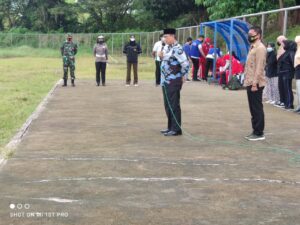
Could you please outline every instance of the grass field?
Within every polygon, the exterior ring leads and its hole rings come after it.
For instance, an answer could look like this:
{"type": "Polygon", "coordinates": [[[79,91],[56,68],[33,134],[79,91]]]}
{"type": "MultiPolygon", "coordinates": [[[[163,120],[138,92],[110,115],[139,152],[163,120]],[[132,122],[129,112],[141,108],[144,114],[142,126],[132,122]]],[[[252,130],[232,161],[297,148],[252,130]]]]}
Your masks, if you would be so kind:
{"type": "MultiPolygon", "coordinates": [[[[1,73],[0,78],[0,149],[2,149],[35,109],[54,84],[62,77],[62,64],[58,51],[48,50],[42,50],[40,51],[26,47],[21,47],[12,51],[11,49],[4,49],[0,50],[0,69],[1,73]],[[24,55],[29,55],[29,57],[24,55]]],[[[76,72],[77,82],[81,79],[94,79],[95,69],[93,57],[86,54],[80,54],[76,60],[76,72]]],[[[126,68],[125,57],[110,57],[107,67],[107,81],[114,79],[125,81],[126,68]]],[[[148,58],[140,58],[139,65],[139,79],[154,79],[154,63],[152,59],[148,58]]]]}

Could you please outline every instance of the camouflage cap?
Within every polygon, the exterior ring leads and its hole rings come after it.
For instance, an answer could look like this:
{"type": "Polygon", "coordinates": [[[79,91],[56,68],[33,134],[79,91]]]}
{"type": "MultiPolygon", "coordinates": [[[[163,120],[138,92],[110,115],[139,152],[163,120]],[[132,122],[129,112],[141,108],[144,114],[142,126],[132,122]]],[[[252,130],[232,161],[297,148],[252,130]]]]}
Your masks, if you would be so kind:
{"type": "Polygon", "coordinates": [[[73,34],[69,33],[68,32],[67,37],[72,37],[72,35],[73,34]]]}

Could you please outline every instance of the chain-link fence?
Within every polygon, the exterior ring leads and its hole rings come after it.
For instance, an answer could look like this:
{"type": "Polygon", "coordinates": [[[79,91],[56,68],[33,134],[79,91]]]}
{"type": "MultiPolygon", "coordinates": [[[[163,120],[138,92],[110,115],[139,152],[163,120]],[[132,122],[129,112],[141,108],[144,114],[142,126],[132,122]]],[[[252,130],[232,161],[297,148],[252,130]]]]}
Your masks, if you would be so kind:
{"type": "MultiPolygon", "coordinates": [[[[237,19],[241,19],[246,21],[252,25],[258,25],[262,27],[265,41],[271,41],[276,42],[276,37],[283,34],[291,38],[296,35],[300,35],[300,6],[296,6],[279,10],[275,10],[271,11],[254,14],[235,17],[237,19]]],[[[0,33],[0,48],[9,47],[28,46],[36,48],[44,48],[59,49],[66,37],[66,34],[26,34],[4,33],[0,33]]],[[[130,35],[135,35],[136,39],[140,44],[143,52],[142,55],[150,57],[154,43],[159,40],[160,31],[155,31],[153,32],[127,33],[100,33],[105,36],[109,50],[111,55],[122,55],[122,50],[124,46],[129,40],[130,35]]],[[[96,39],[99,34],[86,34],[88,33],[80,34],[73,34],[74,41],[77,42],[80,48],[90,50],[96,42],[96,39]]],[[[185,43],[187,37],[191,37],[194,39],[199,35],[200,29],[200,25],[196,26],[177,28],[177,39],[181,44],[185,43]]],[[[206,27],[204,31],[205,36],[213,37],[213,32],[206,27]]],[[[221,37],[218,41],[218,46],[226,47],[221,37]]]]}

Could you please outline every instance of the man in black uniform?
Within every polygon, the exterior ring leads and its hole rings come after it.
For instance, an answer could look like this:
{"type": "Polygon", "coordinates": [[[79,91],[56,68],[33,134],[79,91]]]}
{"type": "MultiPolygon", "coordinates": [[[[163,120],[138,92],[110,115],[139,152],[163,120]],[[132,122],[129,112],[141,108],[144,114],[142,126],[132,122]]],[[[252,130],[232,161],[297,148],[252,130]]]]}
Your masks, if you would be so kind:
{"type": "Polygon", "coordinates": [[[130,36],[130,42],[125,45],[123,51],[124,55],[125,53],[127,57],[127,69],[126,86],[129,86],[131,81],[131,67],[133,67],[134,77],[134,83],[133,81],[134,86],[138,86],[138,75],[137,71],[138,67],[138,55],[142,53],[142,51],[140,45],[137,43],[136,42],[134,35],[130,36]]]}

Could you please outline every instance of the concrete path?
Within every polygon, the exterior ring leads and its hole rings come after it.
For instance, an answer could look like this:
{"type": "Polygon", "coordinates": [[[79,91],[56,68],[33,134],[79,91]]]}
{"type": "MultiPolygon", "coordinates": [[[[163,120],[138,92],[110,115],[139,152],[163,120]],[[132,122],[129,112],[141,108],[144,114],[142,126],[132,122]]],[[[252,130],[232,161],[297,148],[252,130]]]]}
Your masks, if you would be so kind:
{"type": "Polygon", "coordinates": [[[63,225],[223,225],[300,225],[300,116],[268,105],[265,106],[266,120],[266,141],[255,143],[246,141],[242,138],[251,131],[249,114],[245,91],[224,91],[219,87],[198,83],[187,83],[184,87],[182,93],[183,129],[188,133],[179,137],[164,137],[159,132],[166,124],[161,89],[156,87],[150,82],[141,82],[139,87],[125,87],[122,81],[109,82],[106,87],[95,87],[93,81],[77,81],[77,87],[58,88],[42,114],[32,124],[27,134],[17,149],[15,154],[0,171],[0,225],[63,225]]]}

